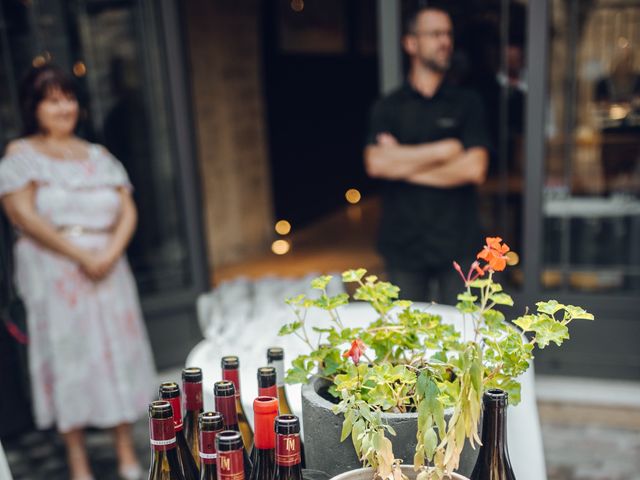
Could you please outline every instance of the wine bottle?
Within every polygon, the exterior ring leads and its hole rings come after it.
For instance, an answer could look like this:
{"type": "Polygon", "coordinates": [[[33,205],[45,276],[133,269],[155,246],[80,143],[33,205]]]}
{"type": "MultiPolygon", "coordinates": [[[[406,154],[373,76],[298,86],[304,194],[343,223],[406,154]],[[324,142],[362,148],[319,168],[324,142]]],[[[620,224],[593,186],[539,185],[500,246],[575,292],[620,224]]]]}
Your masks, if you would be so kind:
{"type": "Polygon", "coordinates": [[[217,480],[217,454],[215,440],[216,435],[220,432],[224,430],[224,423],[222,414],[218,412],[206,412],[199,415],[199,446],[200,468],[200,480],[217,480]]]}
{"type": "Polygon", "coordinates": [[[505,391],[498,389],[490,389],[483,394],[482,446],[479,451],[477,460],[469,480],[515,480],[508,453],[506,434],[506,410],[508,402],[508,395],[505,391]]]}
{"type": "MultiPolygon", "coordinates": [[[[214,387],[215,409],[222,414],[225,426],[225,430],[241,432],[240,430],[238,416],[236,408],[237,403],[234,383],[228,380],[223,380],[214,383],[214,387]]],[[[245,471],[247,476],[250,474],[252,465],[246,448],[243,441],[243,455],[245,466],[245,471]]]]}
{"type": "Polygon", "coordinates": [[[286,394],[285,387],[284,354],[284,350],[279,347],[272,347],[267,350],[267,356],[268,364],[273,366],[276,370],[276,377],[279,405],[279,412],[283,415],[292,413],[286,394]]]}
{"type": "MultiPolygon", "coordinates": [[[[284,352],[283,348],[279,347],[270,347],[267,351],[267,356],[268,364],[272,365],[276,370],[276,377],[280,415],[292,414],[292,410],[289,404],[286,393],[285,387],[284,352]]],[[[304,443],[301,444],[302,468],[305,468],[306,463],[305,458],[304,443]]]]}
{"type": "Polygon", "coordinates": [[[199,424],[198,417],[203,411],[202,371],[200,368],[194,367],[182,369],[182,376],[184,396],[185,412],[183,423],[184,436],[189,449],[197,465],[199,464],[199,424]]]}
{"type": "Polygon", "coordinates": [[[178,455],[183,472],[186,480],[199,480],[199,471],[195,460],[191,453],[184,437],[182,413],[181,412],[181,396],[180,389],[177,383],[173,382],[165,382],[160,385],[159,394],[161,400],[167,400],[171,405],[173,413],[176,441],[178,455]]]}
{"type": "Polygon", "coordinates": [[[185,478],[178,457],[172,407],[170,403],[166,401],[154,401],[149,406],[149,426],[151,450],[151,462],[148,479],[151,480],[185,480],[185,478]]]}
{"type": "Polygon", "coordinates": [[[268,396],[260,396],[255,399],[253,404],[255,432],[252,466],[251,480],[271,480],[274,472],[275,460],[275,419],[278,415],[278,403],[277,398],[268,396]]]}
{"type": "Polygon", "coordinates": [[[274,428],[276,435],[276,465],[273,477],[273,480],[302,480],[302,462],[300,436],[300,423],[298,419],[295,415],[281,415],[276,418],[274,428]]]}
{"type": "Polygon", "coordinates": [[[241,433],[234,430],[226,430],[216,434],[217,466],[217,474],[219,480],[245,480],[245,465],[243,458],[244,445],[241,433]]]}
{"type": "Polygon", "coordinates": [[[258,368],[257,372],[258,386],[258,396],[260,397],[264,396],[278,398],[278,394],[276,380],[276,369],[270,366],[268,367],[262,367],[258,368]]]}
{"type": "Polygon", "coordinates": [[[237,356],[227,356],[222,358],[221,362],[222,372],[222,379],[232,381],[235,387],[236,403],[236,409],[238,417],[238,425],[243,438],[243,442],[246,450],[250,451],[253,444],[253,432],[244,411],[241,399],[239,371],[239,360],[237,356]]]}

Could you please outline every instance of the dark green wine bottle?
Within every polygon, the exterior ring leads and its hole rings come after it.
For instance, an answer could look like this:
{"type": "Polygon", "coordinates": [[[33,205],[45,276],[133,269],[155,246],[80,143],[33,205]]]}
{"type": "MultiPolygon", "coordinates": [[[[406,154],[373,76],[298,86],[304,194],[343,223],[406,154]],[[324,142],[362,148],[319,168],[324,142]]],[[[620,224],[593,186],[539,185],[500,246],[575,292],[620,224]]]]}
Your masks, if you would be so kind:
{"type": "Polygon", "coordinates": [[[224,424],[222,414],[218,412],[206,412],[199,415],[199,446],[200,468],[200,480],[217,480],[217,454],[215,442],[215,438],[218,433],[224,430],[224,424]]]}
{"type": "Polygon", "coordinates": [[[515,480],[508,453],[506,431],[506,413],[508,401],[508,395],[505,391],[498,389],[492,389],[484,393],[483,398],[482,443],[475,466],[469,480],[515,480]]]}
{"type": "Polygon", "coordinates": [[[194,458],[190,451],[184,436],[181,402],[181,393],[178,384],[174,382],[165,382],[160,385],[159,391],[160,399],[168,401],[171,405],[173,412],[173,416],[176,435],[176,442],[178,454],[183,471],[186,480],[199,480],[199,472],[198,467],[194,458]]]}
{"type": "Polygon", "coordinates": [[[178,456],[173,415],[173,411],[170,403],[166,401],[154,401],[149,406],[149,426],[151,450],[151,463],[149,471],[148,480],[185,480],[181,465],[178,456]]]}

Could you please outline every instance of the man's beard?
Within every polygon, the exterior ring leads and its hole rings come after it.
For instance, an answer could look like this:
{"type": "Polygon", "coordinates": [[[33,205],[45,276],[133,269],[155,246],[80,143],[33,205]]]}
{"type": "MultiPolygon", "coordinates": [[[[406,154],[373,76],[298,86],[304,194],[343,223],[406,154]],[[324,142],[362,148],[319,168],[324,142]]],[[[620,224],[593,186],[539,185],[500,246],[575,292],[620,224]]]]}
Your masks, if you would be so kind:
{"type": "Polygon", "coordinates": [[[439,62],[433,58],[421,58],[421,63],[427,68],[435,72],[440,73],[445,73],[449,70],[451,62],[450,56],[445,62],[439,62]]]}

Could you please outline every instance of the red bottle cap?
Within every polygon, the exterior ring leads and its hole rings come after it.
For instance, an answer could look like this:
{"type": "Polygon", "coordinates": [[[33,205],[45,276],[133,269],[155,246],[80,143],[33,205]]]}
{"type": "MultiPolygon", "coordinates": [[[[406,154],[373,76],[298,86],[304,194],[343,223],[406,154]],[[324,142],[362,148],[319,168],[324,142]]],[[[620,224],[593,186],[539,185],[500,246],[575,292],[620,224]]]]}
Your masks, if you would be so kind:
{"type": "Polygon", "coordinates": [[[278,415],[278,402],[277,398],[271,397],[264,397],[262,396],[255,399],[253,405],[254,412],[255,434],[254,440],[256,448],[263,449],[275,449],[275,432],[274,428],[275,420],[278,415]]]}

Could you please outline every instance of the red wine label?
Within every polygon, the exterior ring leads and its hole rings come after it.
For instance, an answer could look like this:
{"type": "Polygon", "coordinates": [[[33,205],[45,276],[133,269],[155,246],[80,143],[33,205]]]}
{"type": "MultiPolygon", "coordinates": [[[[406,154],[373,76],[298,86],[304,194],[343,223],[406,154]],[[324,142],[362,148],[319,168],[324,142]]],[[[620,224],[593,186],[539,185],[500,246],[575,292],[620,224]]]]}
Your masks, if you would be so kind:
{"type": "Polygon", "coordinates": [[[289,435],[281,435],[277,435],[276,450],[276,463],[281,466],[293,466],[301,463],[300,444],[300,438],[299,434],[289,435]]]}
{"type": "Polygon", "coordinates": [[[234,385],[236,394],[236,398],[240,396],[240,388],[239,373],[239,369],[222,369],[222,376],[223,380],[231,381],[234,385]]]}
{"type": "Polygon", "coordinates": [[[200,449],[199,453],[202,463],[207,464],[215,464],[217,456],[216,452],[215,443],[215,437],[218,432],[212,431],[200,431],[200,449]]]}
{"type": "Polygon", "coordinates": [[[218,480],[244,480],[244,474],[243,453],[242,449],[232,451],[218,452],[217,466],[218,480]]]}
{"type": "Polygon", "coordinates": [[[188,410],[198,410],[202,409],[203,405],[203,401],[202,382],[184,382],[185,408],[188,410]]]}
{"type": "Polygon", "coordinates": [[[270,387],[259,388],[258,391],[258,396],[266,396],[276,398],[278,398],[277,386],[275,385],[274,385],[270,387]]]}
{"type": "Polygon", "coordinates": [[[170,398],[166,400],[170,403],[173,410],[173,418],[175,427],[175,431],[181,431],[183,427],[183,422],[181,408],[181,399],[179,395],[178,397],[170,398]]]}
{"type": "Polygon", "coordinates": [[[222,414],[225,427],[229,427],[238,423],[236,405],[234,397],[215,397],[215,404],[216,410],[222,414]]]}
{"type": "Polygon", "coordinates": [[[176,447],[176,440],[174,424],[172,418],[165,419],[150,419],[149,427],[150,429],[150,442],[154,450],[159,451],[166,451],[176,447]]]}

